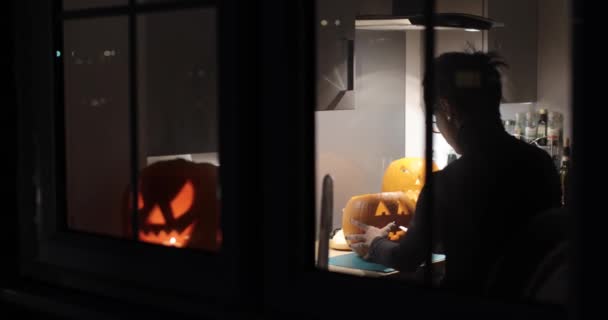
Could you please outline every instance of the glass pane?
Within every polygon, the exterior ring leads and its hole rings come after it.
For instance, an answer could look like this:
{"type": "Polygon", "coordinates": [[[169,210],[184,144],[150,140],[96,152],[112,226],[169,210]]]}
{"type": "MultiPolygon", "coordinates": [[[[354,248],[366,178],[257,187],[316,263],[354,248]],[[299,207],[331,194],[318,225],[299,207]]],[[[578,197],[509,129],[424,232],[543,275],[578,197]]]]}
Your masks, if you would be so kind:
{"type": "MultiPolygon", "coordinates": [[[[432,252],[432,285],[472,294],[498,296],[505,298],[564,302],[566,285],[558,279],[564,276],[565,264],[564,245],[567,241],[563,205],[569,202],[561,196],[569,172],[570,104],[570,50],[568,1],[440,0],[437,4],[435,38],[434,82],[425,82],[425,31],[416,20],[382,21],[369,15],[395,14],[390,7],[365,5],[357,7],[359,18],[353,27],[355,48],[354,110],[316,111],[316,163],[319,254],[324,254],[324,238],[329,231],[329,271],[423,281],[422,265],[432,252]],[[432,108],[432,157],[429,168],[434,178],[430,189],[425,178],[425,107],[432,108]],[[333,207],[326,210],[332,215],[326,228],[322,207],[323,183],[326,173],[333,177],[333,207]],[[435,87],[431,100],[425,101],[424,89],[427,84],[435,87]],[[539,234],[545,235],[545,246],[534,237],[539,234]],[[496,21],[485,28],[485,17],[496,21]],[[470,14],[479,17],[472,23],[470,14]],[[500,57],[496,57],[488,51],[496,51],[500,57]],[[502,61],[509,65],[508,69],[502,67],[502,61]]],[[[347,9],[340,10],[340,1],[324,2],[317,9],[329,6],[325,27],[330,28],[335,15],[349,14],[347,9]]],[[[350,38],[346,32],[331,39],[327,34],[316,40],[340,42],[350,38]]],[[[317,42],[317,59],[324,59],[323,48],[333,48],[332,44],[317,42]]],[[[336,66],[348,63],[347,57],[343,56],[336,66]]],[[[317,74],[317,81],[328,80],[317,74]]]]}
{"type": "Polygon", "coordinates": [[[88,9],[100,7],[127,5],[129,0],[63,0],[63,9],[65,10],[88,9]]]}
{"type": "Polygon", "coordinates": [[[221,231],[219,227],[218,171],[219,163],[218,151],[217,76],[216,14],[214,9],[198,9],[192,10],[145,14],[137,17],[138,40],[138,90],[140,125],[140,143],[143,165],[141,181],[139,239],[146,242],[171,246],[218,250],[221,243],[221,231]]]}
{"type": "Polygon", "coordinates": [[[447,264],[445,280],[441,285],[463,292],[504,298],[511,300],[532,299],[544,302],[565,302],[567,283],[565,245],[567,244],[566,213],[562,208],[559,168],[564,151],[563,144],[570,136],[569,73],[568,1],[524,1],[490,0],[484,8],[475,7],[473,1],[438,2],[438,12],[447,12],[460,9],[466,13],[484,15],[503,24],[487,31],[469,29],[459,30],[438,30],[436,42],[434,112],[440,134],[435,134],[434,156],[442,172],[434,179],[433,224],[437,231],[436,246],[445,252],[447,264]]]}
{"type": "MultiPolygon", "coordinates": [[[[339,78],[339,73],[349,62],[347,51],[325,52],[342,46],[345,39],[354,41],[354,110],[340,110],[316,109],[316,141],[317,221],[323,221],[323,210],[320,205],[322,200],[324,176],[328,174],[333,178],[333,207],[329,208],[330,213],[329,270],[359,275],[401,278],[411,280],[422,280],[421,274],[416,273],[416,265],[410,270],[398,270],[367,255],[370,251],[366,246],[352,252],[349,243],[357,245],[366,243],[364,239],[355,238],[347,241],[346,236],[362,234],[363,229],[358,223],[382,229],[394,221],[396,225],[385,233],[388,241],[395,243],[404,237],[412,219],[418,194],[424,182],[422,153],[418,152],[424,140],[424,122],[417,118],[408,118],[408,113],[423,114],[420,102],[420,79],[416,74],[421,71],[421,29],[411,31],[411,35],[403,31],[356,28],[357,21],[346,27],[348,14],[383,14],[382,6],[362,6],[352,10],[342,10],[343,3],[339,1],[317,1],[317,38],[317,58],[325,69],[318,67],[317,83],[331,82],[323,71],[327,69],[333,78],[339,78]],[[416,90],[410,95],[405,91],[408,85],[416,90]],[[408,130],[414,132],[408,136],[408,130]],[[408,69],[408,62],[413,66],[408,69]]],[[[326,229],[318,225],[319,254],[322,254],[326,229]]],[[[332,85],[340,91],[339,81],[332,85]]]]}
{"type": "Polygon", "coordinates": [[[72,229],[121,237],[126,236],[127,225],[122,212],[122,202],[130,178],[129,133],[129,95],[127,17],[113,17],[96,19],[64,21],[65,120],[67,203],[68,226],[72,229]]]}

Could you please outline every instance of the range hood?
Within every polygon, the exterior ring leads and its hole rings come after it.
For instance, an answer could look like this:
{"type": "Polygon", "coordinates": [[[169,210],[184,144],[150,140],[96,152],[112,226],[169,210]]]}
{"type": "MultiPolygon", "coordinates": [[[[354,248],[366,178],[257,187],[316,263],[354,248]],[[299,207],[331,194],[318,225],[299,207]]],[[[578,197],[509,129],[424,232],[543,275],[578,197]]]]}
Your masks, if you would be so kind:
{"type": "MultiPolygon", "coordinates": [[[[421,14],[415,15],[364,15],[356,17],[355,25],[356,29],[367,30],[421,30],[425,28],[425,17],[421,14]]],[[[439,13],[435,15],[435,29],[440,30],[456,30],[475,31],[488,30],[495,27],[500,27],[504,26],[503,24],[481,16],[459,13],[439,13]]]]}

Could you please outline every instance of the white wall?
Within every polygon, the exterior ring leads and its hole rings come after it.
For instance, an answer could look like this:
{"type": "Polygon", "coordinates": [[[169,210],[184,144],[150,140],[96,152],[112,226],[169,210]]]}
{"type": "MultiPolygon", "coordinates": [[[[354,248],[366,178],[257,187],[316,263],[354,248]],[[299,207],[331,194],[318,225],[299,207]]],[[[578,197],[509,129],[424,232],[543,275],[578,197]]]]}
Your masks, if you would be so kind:
{"type": "Polygon", "coordinates": [[[405,36],[404,32],[364,31],[357,31],[355,44],[356,66],[356,106],[355,110],[323,111],[316,111],[316,180],[317,186],[316,209],[318,218],[320,206],[321,183],[325,174],[330,173],[334,179],[334,207],[333,228],[341,227],[341,210],[352,196],[361,194],[381,192],[381,184],[384,171],[391,161],[403,157],[405,134],[404,122],[405,80],[405,63],[403,58],[405,50],[405,36]]]}
{"type": "MultiPolygon", "coordinates": [[[[405,120],[405,138],[404,142],[405,148],[405,156],[410,157],[418,157],[423,158],[425,154],[425,119],[422,81],[424,72],[423,55],[424,40],[422,31],[408,31],[406,34],[406,69],[405,120]]],[[[433,138],[434,160],[441,169],[447,164],[447,156],[451,148],[440,134],[434,134],[433,138]]]]}
{"type": "Polygon", "coordinates": [[[200,153],[188,154],[174,155],[154,156],[150,156],[146,157],[146,165],[150,165],[156,162],[174,159],[180,158],[197,163],[210,163],[219,166],[219,157],[217,152],[213,152],[211,153],[200,153]]]}
{"type": "Polygon", "coordinates": [[[423,57],[423,35],[421,31],[408,31],[406,37],[406,54],[405,58],[406,62],[406,85],[405,104],[406,108],[405,113],[405,155],[411,157],[424,157],[424,122],[425,124],[424,110],[423,91],[422,82],[424,70],[423,57]]]}
{"type": "MultiPolygon", "coordinates": [[[[424,71],[424,63],[423,56],[424,40],[422,31],[408,31],[406,37],[406,83],[405,138],[405,157],[423,157],[425,153],[424,148],[424,140],[425,128],[423,92],[422,83],[424,71]]],[[[435,57],[450,51],[458,51],[463,52],[470,45],[479,50],[483,49],[483,34],[479,32],[469,32],[458,30],[437,31],[436,48],[435,57]]],[[[440,169],[447,165],[447,156],[452,149],[440,134],[433,134],[433,159],[440,169]]],[[[443,8],[443,12],[452,10],[474,14],[480,14],[482,10],[482,1],[465,1],[461,10],[452,9],[448,3],[439,1],[438,5],[439,9],[443,8]]]]}
{"type": "MultiPolygon", "coordinates": [[[[424,70],[424,39],[422,31],[406,31],[406,79],[405,140],[405,157],[424,157],[425,126],[423,92],[422,85],[424,70]]],[[[451,51],[465,51],[470,45],[479,50],[483,50],[483,34],[479,32],[467,32],[459,30],[443,30],[436,32],[436,44],[435,55],[438,56],[443,53],[451,51]]],[[[458,12],[479,15],[483,15],[483,0],[441,0],[436,3],[438,12],[458,12]]],[[[434,161],[441,169],[447,164],[447,156],[452,149],[440,134],[433,134],[433,141],[434,161]]]]}

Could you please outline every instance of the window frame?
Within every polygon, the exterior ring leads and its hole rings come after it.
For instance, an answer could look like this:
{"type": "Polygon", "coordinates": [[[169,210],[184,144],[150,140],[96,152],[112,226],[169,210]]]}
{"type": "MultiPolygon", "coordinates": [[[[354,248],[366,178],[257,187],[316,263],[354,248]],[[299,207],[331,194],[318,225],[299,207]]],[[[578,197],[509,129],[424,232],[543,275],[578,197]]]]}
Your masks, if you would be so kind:
{"type": "MultiPolygon", "coordinates": [[[[250,250],[257,236],[253,231],[260,221],[243,213],[241,199],[246,203],[249,196],[242,197],[247,188],[237,183],[243,178],[255,179],[255,172],[239,167],[238,158],[255,147],[257,137],[246,133],[255,129],[257,123],[242,123],[252,112],[233,96],[239,90],[245,95],[250,77],[237,77],[237,66],[241,66],[248,51],[242,51],[243,43],[237,42],[240,31],[239,8],[237,1],[196,0],[146,4],[137,4],[132,0],[125,6],[76,10],[62,13],[60,0],[48,1],[25,1],[15,4],[16,28],[22,35],[15,44],[16,56],[16,73],[24,76],[17,79],[18,101],[19,163],[18,168],[19,272],[24,277],[36,279],[56,285],[124,299],[135,302],[189,304],[192,312],[199,312],[201,298],[210,303],[219,299],[231,304],[248,291],[260,276],[257,268],[259,257],[250,250]],[[216,11],[219,82],[219,153],[221,160],[220,174],[222,197],[222,218],[223,244],[217,254],[193,249],[178,249],[64,229],[65,219],[65,164],[63,120],[63,70],[62,59],[54,56],[57,49],[63,52],[62,33],[63,18],[74,19],[121,15],[130,16],[133,25],[133,17],[141,13],[194,9],[202,7],[213,7],[216,11]]],[[[137,95],[137,83],[131,79],[129,93],[137,95]]],[[[130,109],[135,109],[137,101],[131,98],[130,109]]],[[[129,43],[134,46],[137,40],[130,37],[129,43]]],[[[247,33],[255,33],[255,27],[247,33]]],[[[132,57],[137,53],[129,50],[132,57]]]]}
{"type": "MultiPolygon", "coordinates": [[[[248,5],[238,5],[237,1],[219,0],[221,10],[217,12],[221,28],[220,47],[224,49],[220,85],[220,102],[225,112],[220,112],[220,153],[223,157],[221,171],[224,200],[222,226],[226,242],[220,253],[225,258],[214,267],[203,266],[204,272],[217,272],[214,284],[221,282],[225,293],[231,298],[229,291],[241,291],[242,303],[264,305],[281,313],[297,312],[321,317],[338,316],[377,316],[380,309],[365,308],[368,298],[381,297],[383,305],[395,307],[398,315],[436,317],[436,312],[474,314],[481,319],[487,319],[487,314],[545,316],[552,307],[509,303],[446,292],[389,280],[362,278],[318,270],[314,266],[315,195],[314,96],[315,43],[314,28],[314,0],[275,1],[250,1],[248,5]],[[245,25],[251,30],[238,43],[230,38],[239,35],[245,25]],[[248,157],[249,168],[243,169],[238,157],[248,157]],[[247,201],[259,201],[259,209],[250,209],[247,201]],[[260,45],[261,34],[274,39],[260,45]],[[258,108],[244,107],[238,103],[251,102],[258,108]],[[240,99],[231,90],[236,90],[248,96],[240,99]],[[286,28],[276,28],[277,22],[269,18],[276,18],[286,28]],[[242,181],[254,181],[243,187],[242,181]],[[252,17],[251,12],[263,18],[252,17]]],[[[27,235],[38,233],[33,220],[40,212],[36,205],[36,182],[45,182],[43,188],[53,187],[52,166],[48,164],[36,175],[40,154],[48,154],[55,147],[34,140],[33,136],[51,139],[40,132],[52,132],[53,102],[53,61],[52,23],[49,19],[52,8],[49,1],[23,0],[14,3],[20,13],[16,19],[17,31],[27,33],[15,41],[16,55],[19,146],[17,176],[20,258],[20,274],[58,285],[119,298],[129,301],[178,305],[194,310],[206,303],[219,302],[220,294],[208,295],[197,292],[188,300],[173,294],[188,292],[174,287],[163,294],[150,293],[146,288],[121,284],[119,279],[126,276],[121,270],[91,272],[86,265],[78,265],[73,257],[81,257],[90,246],[112,252],[108,257],[111,262],[118,256],[132,258],[134,253],[144,255],[143,259],[131,259],[134,263],[156,258],[209,261],[219,258],[199,252],[179,251],[138,243],[134,243],[86,234],[48,234],[48,241],[54,247],[42,248],[39,240],[27,235]],[[73,248],[76,239],[80,247],[73,248]],[[208,300],[196,299],[205,296],[208,300]]],[[[54,201],[52,194],[39,194],[45,207],[54,201]]],[[[432,12],[433,0],[425,1],[427,12],[432,12]]],[[[574,149],[576,157],[581,149],[574,149]]],[[[573,95],[582,102],[582,96],[573,95]]]]}
{"type": "MultiPolygon", "coordinates": [[[[315,202],[315,97],[309,93],[314,92],[316,55],[315,44],[315,1],[293,4],[302,16],[287,16],[285,20],[293,22],[283,30],[271,30],[274,37],[286,36],[299,39],[287,47],[287,56],[294,57],[285,63],[300,67],[299,75],[290,77],[288,71],[272,69],[274,78],[288,79],[297,84],[295,88],[286,86],[277,91],[268,93],[268,98],[279,96],[278,100],[289,99],[294,102],[289,112],[277,108],[266,112],[282,112],[281,116],[289,125],[277,125],[265,134],[276,138],[273,144],[282,146],[280,154],[270,149],[264,155],[264,162],[268,171],[282,172],[283,176],[267,175],[266,202],[276,204],[263,210],[269,216],[267,230],[289,230],[290,236],[283,241],[276,241],[276,235],[268,233],[266,237],[267,246],[275,249],[274,253],[265,264],[270,268],[280,263],[286,267],[282,270],[273,270],[272,288],[268,290],[265,298],[267,305],[286,310],[300,310],[302,314],[314,317],[378,317],[386,306],[391,312],[395,309],[396,314],[411,317],[437,318],[444,314],[459,313],[485,320],[490,314],[534,317],[565,316],[560,306],[505,301],[483,297],[465,295],[461,293],[389,279],[361,277],[317,269],[315,265],[315,239],[316,221],[313,213],[320,204],[315,202]],[[299,182],[289,188],[274,188],[285,180],[299,182]],[[379,306],[366,308],[375,301],[381,301],[379,306]],[[276,92],[286,92],[285,97],[276,92]],[[285,211],[290,212],[289,216],[285,217],[285,211]]],[[[424,0],[425,28],[431,32],[423,32],[423,61],[433,61],[435,46],[435,33],[432,28],[435,9],[435,0],[424,0]]],[[[432,125],[432,112],[428,112],[430,107],[425,105],[425,147],[427,184],[432,184],[431,165],[433,140],[432,125]]],[[[432,268],[425,268],[425,283],[430,284],[432,280],[432,268]]],[[[424,70],[427,74],[433,74],[433,64],[425,63],[424,70]]],[[[423,93],[432,99],[433,86],[428,86],[423,93]]],[[[427,266],[432,266],[430,251],[425,262],[427,266]]],[[[432,193],[427,200],[433,203],[432,193]]],[[[271,12],[277,8],[264,8],[271,12]]],[[[433,237],[428,234],[429,243],[433,237]]]]}

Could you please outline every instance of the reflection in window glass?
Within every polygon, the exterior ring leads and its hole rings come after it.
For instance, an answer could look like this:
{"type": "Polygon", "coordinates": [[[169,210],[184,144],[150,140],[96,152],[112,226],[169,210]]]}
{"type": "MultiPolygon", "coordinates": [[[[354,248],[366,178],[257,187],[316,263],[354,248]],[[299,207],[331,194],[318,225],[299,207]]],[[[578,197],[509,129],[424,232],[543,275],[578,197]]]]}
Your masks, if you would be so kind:
{"type": "Polygon", "coordinates": [[[137,77],[138,169],[139,173],[137,209],[133,210],[134,199],[131,195],[131,153],[134,146],[130,146],[130,81],[128,17],[96,18],[64,21],[64,52],[56,56],[64,58],[67,207],[67,224],[70,229],[118,237],[135,238],[148,243],[183,248],[193,248],[216,251],[221,244],[218,167],[217,70],[215,11],[210,8],[141,15],[137,17],[137,77]],[[137,218],[137,230],[132,230],[134,212],[137,218]]]}
{"type": "Polygon", "coordinates": [[[221,243],[221,232],[219,228],[219,203],[217,199],[217,181],[218,173],[217,166],[209,163],[197,163],[183,159],[175,159],[156,162],[144,168],[140,177],[140,189],[138,197],[138,213],[139,223],[138,240],[148,243],[176,247],[184,247],[211,250],[217,250],[221,243]]]}
{"type": "Polygon", "coordinates": [[[217,250],[221,243],[221,231],[219,227],[219,203],[217,198],[218,172],[217,68],[216,31],[215,11],[211,9],[196,9],[192,10],[140,15],[137,19],[139,124],[140,128],[140,146],[143,168],[140,179],[139,212],[139,239],[145,242],[170,246],[217,250]]]}
{"type": "Polygon", "coordinates": [[[126,224],[121,212],[121,201],[130,178],[129,111],[129,58],[126,16],[94,19],[65,21],[64,30],[65,126],[66,152],[66,169],[68,226],[72,229],[121,237],[125,236],[126,224]]]}
{"type": "Polygon", "coordinates": [[[128,4],[128,0],[63,0],[63,10],[89,9],[103,7],[113,6],[126,5],[128,4]]]}
{"type": "Polygon", "coordinates": [[[215,14],[213,10],[207,9],[142,15],[138,17],[138,27],[139,95],[141,126],[143,130],[141,137],[146,157],[183,154],[196,154],[195,157],[206,157],[213,161],[217,161],[213,156],[217,151],[217,88],[216,83],[217,71],[215,14]]]}

